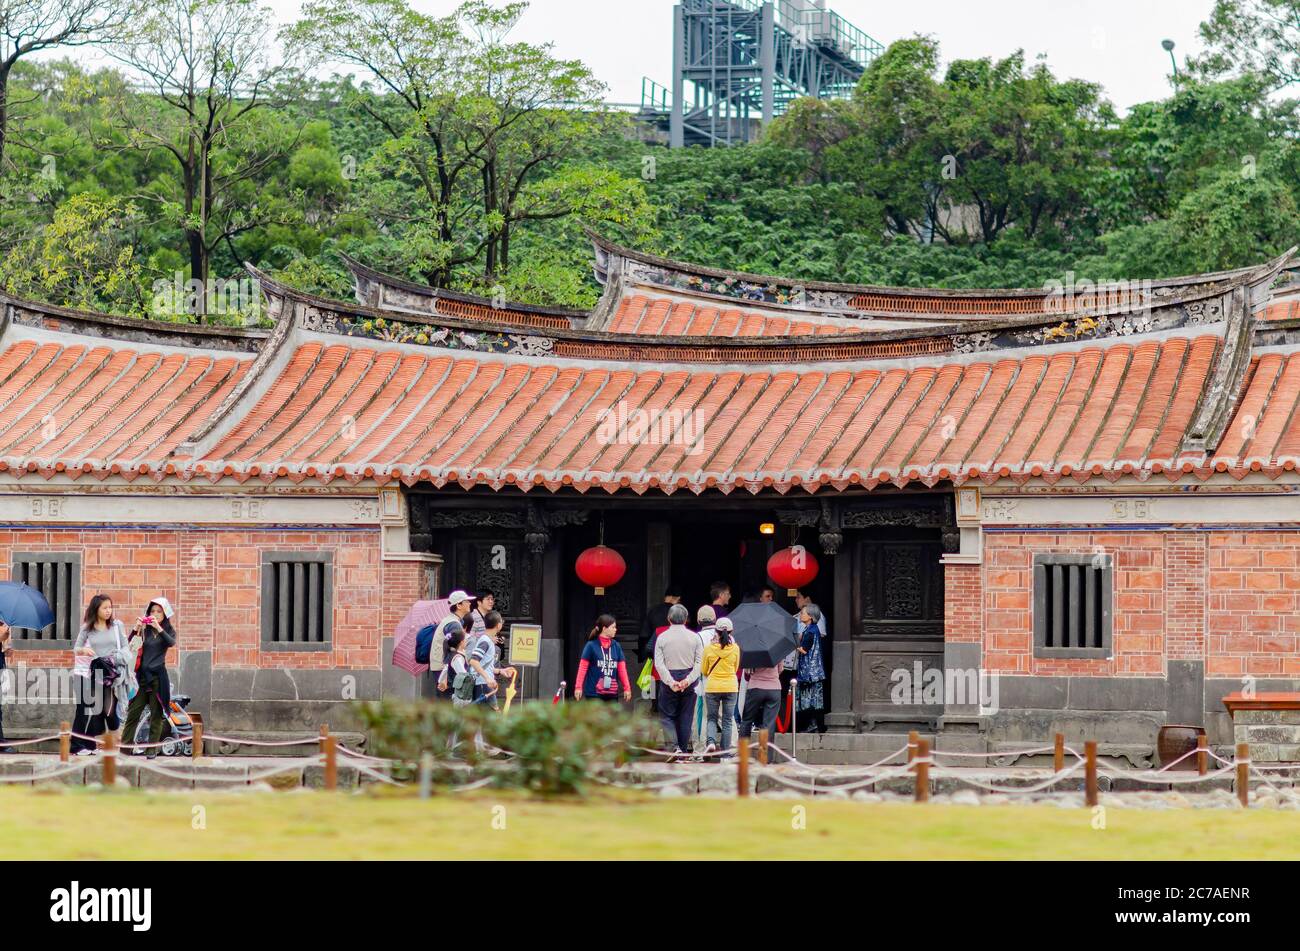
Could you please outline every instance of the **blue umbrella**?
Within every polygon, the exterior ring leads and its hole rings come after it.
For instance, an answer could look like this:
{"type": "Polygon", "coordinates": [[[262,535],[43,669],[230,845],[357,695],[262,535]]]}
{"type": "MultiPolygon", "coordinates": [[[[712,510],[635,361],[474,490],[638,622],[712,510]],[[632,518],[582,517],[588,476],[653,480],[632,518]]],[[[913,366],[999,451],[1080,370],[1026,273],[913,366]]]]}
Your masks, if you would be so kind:
{"type": "Polygon", "coordinates": [[[46,599],[40,591],[20,582],[8,581],[0,583],[0,619],[13,627],[37,630],[53,624],[55,620],[55,616],[46,599]]]}

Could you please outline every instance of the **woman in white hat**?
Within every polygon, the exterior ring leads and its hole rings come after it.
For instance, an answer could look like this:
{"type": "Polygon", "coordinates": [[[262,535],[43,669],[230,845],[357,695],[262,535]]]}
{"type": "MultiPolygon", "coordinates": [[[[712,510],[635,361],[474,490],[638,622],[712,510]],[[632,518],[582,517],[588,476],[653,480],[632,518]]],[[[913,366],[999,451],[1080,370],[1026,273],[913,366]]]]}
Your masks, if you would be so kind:
{"type": "MultiPolygon", "coordinates": [[[[174,612],[167,598],[159,597],[151,601],[147,609],[130,633],[130,643],[135,650],[138,690],[130,702],[123,732],[123,745],[133,752],[139,720],[147,704],[150,712],[149,731],[149,744],[157,744],[161,740],[166,712],[170,707],[170,686],[166,666],[167,650],[177,642],[172,620],[174,612]]],[[[146,754],[151,758],[157,755],[158,747],[151,745],[146,754]]]]}

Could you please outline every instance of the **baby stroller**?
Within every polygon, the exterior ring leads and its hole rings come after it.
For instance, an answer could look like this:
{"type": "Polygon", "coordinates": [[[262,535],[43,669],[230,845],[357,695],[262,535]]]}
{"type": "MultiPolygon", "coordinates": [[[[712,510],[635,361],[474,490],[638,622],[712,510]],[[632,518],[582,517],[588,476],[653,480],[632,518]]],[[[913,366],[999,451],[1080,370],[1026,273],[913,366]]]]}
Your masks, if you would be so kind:
{"type": "MultiPolygon", "coordinates": [[[[173,695],[168,708],[164,713],[165,721],[159,750],[163,755],[170,756],[183,755],[192,756],[193,721],[186,710],[192,699],[185,695],[173,695]]],[[[151,709],[147,706],[142,715],[133,739],[124,738],[124,742],[131,742],[141,744],[149,742],[151,709]]],[[[141,756],[148,751],[136,747],[136,753],[141,756]]]]}

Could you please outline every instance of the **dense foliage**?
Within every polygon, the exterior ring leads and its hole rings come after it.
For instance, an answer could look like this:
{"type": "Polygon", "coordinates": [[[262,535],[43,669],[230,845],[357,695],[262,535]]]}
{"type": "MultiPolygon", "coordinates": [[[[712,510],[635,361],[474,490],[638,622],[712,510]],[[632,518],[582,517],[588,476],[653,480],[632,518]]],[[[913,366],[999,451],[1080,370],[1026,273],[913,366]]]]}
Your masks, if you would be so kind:
{"type": "Polygon", "coordinates": [[[399,771],[405,779],[418,775],[418,763],[428,762],[433,770],[431,778],[440,784],[455,785],[464,783],[472,766],[474,777],[491,776],[495,785],[517,787],[543,794],[567,794],[583,792],[594,769],[618,764],[635,757],[638,749],[660,740],[656,724],[604,703],[527,703],[514,705],[507,716],[477,705],[462,708],[446,703],[384,701],[357,704],[358,710],[376,755],[402,762],[399,771]]]}
{"type": "MultiPolygon", "coordinates": [[[[897,41],[872,64],[849,101],[798,101],[754,146],[674,151],[644,142],[630,119],[601,109],[602,89],[586,66],[509,37],[523,4],[470,0],[447,18],[421,15],[404,0],[307,0],[299,21],[277,32],[268,12],[245,0],[102,0],[62,32],[47,28],[45,50],[96,42],[121,65],[92,71],[67,61],[0,55],[0,285],[9,293],[75,306],[170,319],[243,322],[256,308],[204,306],[205,295],[160,294],[159,289],[240,277],[246,261],[308,290],[346,298],[351,288],[338,251],[414,280],[522,301],[589,306],[596,298],[584,225],[643,249],[730,269],[848,282],[957,287],[1038,286],[1072,272],[1092,280],[1146,278],[1251,264],[1300,242],[1300,111],[1289,93],[1297,79],[1300,0],[1220,0],[1202,30],[1208,52],[1182,70],[1168,97],[1118,114],[1095,83],[1058,79],[1044,62],[1026,63],[1022,54],[941,64],[939,45],[924,36],[897,41]]],[[[0,38],[30,34],[23,10],[78,11],[83,7],[33,4],[0,9],[0,38]]]]}

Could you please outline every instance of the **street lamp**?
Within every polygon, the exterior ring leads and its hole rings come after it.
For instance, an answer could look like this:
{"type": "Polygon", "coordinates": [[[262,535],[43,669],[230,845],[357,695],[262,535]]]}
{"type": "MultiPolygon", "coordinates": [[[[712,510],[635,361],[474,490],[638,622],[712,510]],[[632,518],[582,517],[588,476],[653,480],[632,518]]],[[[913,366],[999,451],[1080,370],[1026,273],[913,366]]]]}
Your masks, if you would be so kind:
{"type": "Polygon", "coordinates": [[[1176,60],[1174,56],[1175,42],[1170,39],[1164,39],[1161,44],[1163,49],[1169,53],[1173,70],[1174,79],[1178,80],[1178,69],[1176,60]]]}

